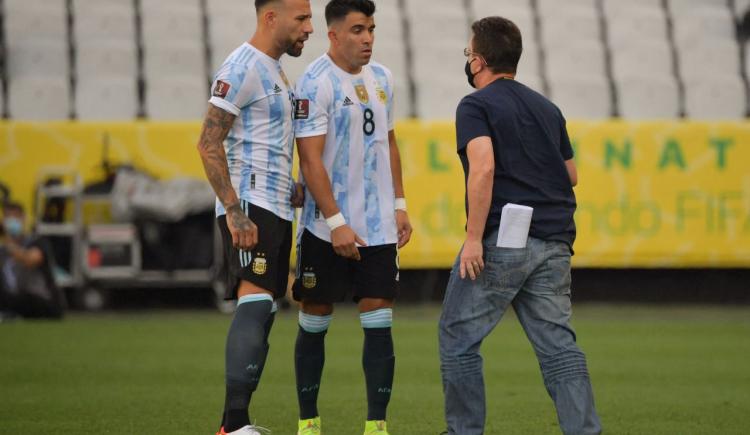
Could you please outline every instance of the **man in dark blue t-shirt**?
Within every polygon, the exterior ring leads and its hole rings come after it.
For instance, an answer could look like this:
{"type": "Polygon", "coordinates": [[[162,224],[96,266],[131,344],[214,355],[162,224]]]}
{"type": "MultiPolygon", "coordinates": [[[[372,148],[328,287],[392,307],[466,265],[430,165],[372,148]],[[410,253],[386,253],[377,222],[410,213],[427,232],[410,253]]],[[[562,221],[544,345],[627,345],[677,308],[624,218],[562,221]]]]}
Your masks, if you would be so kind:
{"type": "Polygon", "coordinates": [[[512,305],[537,355],[547,389],[555,404],[561,431],[566,434],[599,434],[601,427],[595,408],[585,356],[576,343],[576,336],[570,324],[570,262],[575,234],[574,215],[576,204],[573,187],[578,182],[572,149],[561,110],[543,96],[514,80],[522,49],[521,35],[514,23],[501,17],[487,17],[472,24],[473,36],[465,53],[467,60],[465,71],[470,84],[478,90],[463,99],[457,108],[456,123],[458,153],[465,172],[467,221],[466,239],[454,266],[445,296],[440,324],[440,352],[448,434],[472,435],[484,433],[485,401],[480,344],[500,320],[508,307],[512,305]],[[509,203],[533,208],[526,247],[517,248],[499,247],[497,242],[502,210],[509,203]]]}

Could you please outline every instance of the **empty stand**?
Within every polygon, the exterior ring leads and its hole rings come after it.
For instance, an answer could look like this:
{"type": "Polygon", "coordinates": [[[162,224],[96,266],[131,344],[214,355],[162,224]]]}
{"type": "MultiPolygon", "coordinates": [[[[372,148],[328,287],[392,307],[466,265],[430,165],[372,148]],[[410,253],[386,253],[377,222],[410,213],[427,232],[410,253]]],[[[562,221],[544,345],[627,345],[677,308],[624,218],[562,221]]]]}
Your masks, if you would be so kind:
{"type": "Polygon", "coordinates": [[[610,85],[604,76],[596,75],[567,75],[550,76],[548,80],[550,96],[553,102],[559,106],[565,116],[570,119],[580,118],[593,119],[604,119],[611,115],[610,85]]]}
{"type": "Polygon", "coordinates": [[[204,116],[207,106],[208,95],[207,90],[207,82],[203,74],[166,77],[154,77],[146,83],[146,115],[155,120],[195,120],[200,119],[204,116]]]}
{"type": "Polygon", "coordinates": [[[20,76],[9,80],[8,111],[11,118],[22,120],[54,120],[67,119],[70,114],[70,97],[69,82],[67,77],[58,77],[20,76]]]}
{"type": "Polygon", "coordinates": [[[719,73],[711,76],[708,80],[704,77],[688,77],[685,81],[685,99],[686,103],[685,110],[688,117],[696,119],[716,120],[725,119],[736,119],[746,116],[747,104],[745,85],[738,75],[732,74],[723,75],[719,73]]]}
{"type": "Polygon", "coordinates": [[[94,77],[82,78],[78,81],[75,94],[76,98],[76,112],[79,120],[103,120],[134,119],[138,112],[138,96],[135,78],[131,77],[94,77]]]}
{"type": "Polygon", "coordinates": [[[618,93],[619,113],[621,117],[632,119],[671,119],[679,116],[679,90],[676,82],[672,76],[661,76],[648,74],[642,71],[634,72],[615,77],[615,85],[618,93]]]}

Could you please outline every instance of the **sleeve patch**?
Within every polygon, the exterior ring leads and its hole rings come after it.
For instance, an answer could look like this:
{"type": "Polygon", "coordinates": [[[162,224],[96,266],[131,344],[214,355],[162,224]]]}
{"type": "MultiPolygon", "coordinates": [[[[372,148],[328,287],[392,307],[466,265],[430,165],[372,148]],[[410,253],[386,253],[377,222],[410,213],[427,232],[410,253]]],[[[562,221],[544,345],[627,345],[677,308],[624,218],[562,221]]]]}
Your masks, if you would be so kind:
{"type": "Polygon", "coordinates": [[[295,119],[308,119],[309,115],[309,99],[296,99],[295,102],[295,119]]]}
{"type": "Polygon", "coordinates": [[[231,88],[230,84],[221,80],[217,80],[212,93],[213,96],[221,98],[225,98],[231,88]]]}

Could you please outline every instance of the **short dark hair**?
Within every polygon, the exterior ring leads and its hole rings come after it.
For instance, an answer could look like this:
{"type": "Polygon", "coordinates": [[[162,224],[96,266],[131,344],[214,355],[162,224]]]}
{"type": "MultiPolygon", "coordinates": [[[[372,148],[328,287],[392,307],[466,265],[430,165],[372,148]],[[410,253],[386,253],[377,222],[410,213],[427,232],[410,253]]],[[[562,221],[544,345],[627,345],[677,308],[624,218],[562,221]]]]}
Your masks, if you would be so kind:
{"type": "Polygon", "coordinates": [[[473,51],[483,57],[491,71],[495,73],[516,73],[517,67],[522,51],[522,38],[519,28],[511,21],[505,18],[497,16],[489,16],[474,22],[471,27],[473,32],[473,51]]]}
{"type": "Polygon", "coordinates": [[[326,5],[325,12],[326,25],[330,25],[334,22],[342,19],[352,12],[361,12],[367,17],[371,17],[375,12],[376,7],[374,2],[371,0],[332,0],[326,5]]]}
{"type": "Polygon", "coordinates": [[[263,7],[273,2],[274,2],[278,0],[255,0],[255,5],[256,11],[258,11],[263,7]]]}

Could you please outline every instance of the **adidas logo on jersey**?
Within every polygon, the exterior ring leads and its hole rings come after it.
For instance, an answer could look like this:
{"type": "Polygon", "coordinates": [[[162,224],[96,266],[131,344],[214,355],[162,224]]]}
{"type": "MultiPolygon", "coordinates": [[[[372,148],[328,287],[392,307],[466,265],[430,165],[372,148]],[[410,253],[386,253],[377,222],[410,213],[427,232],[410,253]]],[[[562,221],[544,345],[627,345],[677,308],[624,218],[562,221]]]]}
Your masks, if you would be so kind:
{"type": "Polygon", "coordinates": [[[343,104],[343,106],[350,106],[354,104],[352,100],[347,96],[344,101],[343,104]]]}
{"type": "Polygon", "coordinates": [[[282,91],[282,90],[278,84],[275,84],[273,91],[276,93],[281,93],[282,91]]]}

